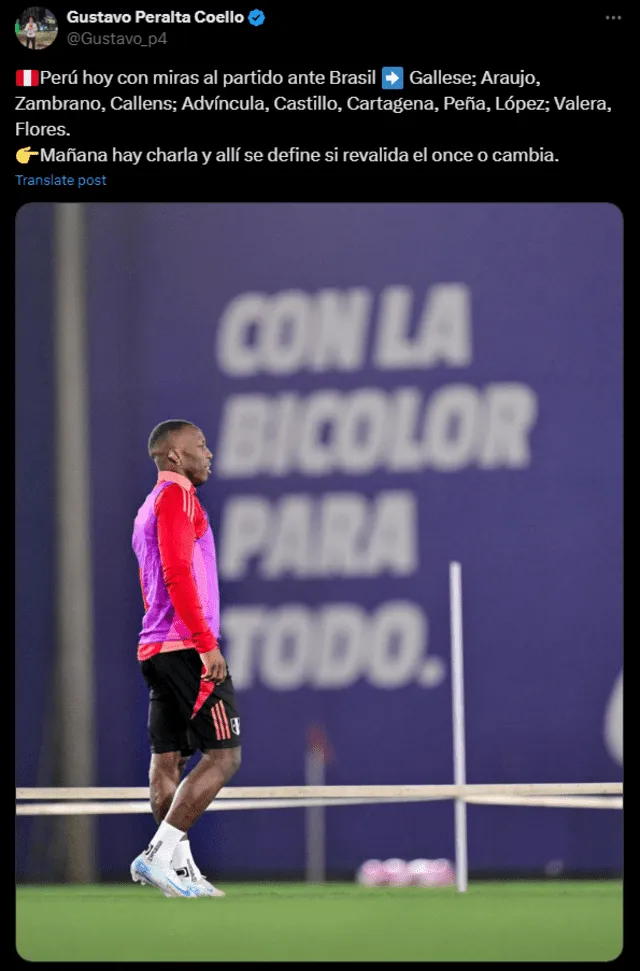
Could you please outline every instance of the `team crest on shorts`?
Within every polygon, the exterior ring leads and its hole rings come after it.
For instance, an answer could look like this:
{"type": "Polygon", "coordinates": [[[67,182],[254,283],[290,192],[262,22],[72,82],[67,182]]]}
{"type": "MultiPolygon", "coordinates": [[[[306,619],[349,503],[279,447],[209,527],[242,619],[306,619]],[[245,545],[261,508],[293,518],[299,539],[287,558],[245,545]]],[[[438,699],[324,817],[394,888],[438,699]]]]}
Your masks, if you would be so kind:
{"type": "Polygon", "coordinates": [[[232,731],[236,735],[240,735],[240,721],[239,717],[234,717],[228,720],[232,731]]]}

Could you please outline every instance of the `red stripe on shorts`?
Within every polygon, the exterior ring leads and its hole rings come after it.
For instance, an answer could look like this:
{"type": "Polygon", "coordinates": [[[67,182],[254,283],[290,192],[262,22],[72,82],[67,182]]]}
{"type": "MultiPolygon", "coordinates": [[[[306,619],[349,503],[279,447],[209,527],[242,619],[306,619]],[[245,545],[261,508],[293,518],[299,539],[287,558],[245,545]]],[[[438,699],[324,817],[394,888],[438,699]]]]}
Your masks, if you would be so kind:
{"type": "Polygon", "coordinates": [[[222,701],[221,701],[218,706],[220,710],[220,716],[223,723],[223,727],[225,731],[225,736],[227,739],[231,739],[231,733],[227,715],[226,710],[222,701]]]}
{"type": "Polygon", "coordinates": [[[196,699],[191,717],[193,719],[202,706],[205,701],[210,695],[214,689],[214,685],[213,682],[207,682],[201,681],[199,692],[196,699]]]}
{"type": "Polygon", "coordinates": [[[222,729],[221,723],[219,718],[219,714],[217,710],[220,703],[219,703],[212,707],[211,711],[212,717],[214,724],[216,735],[217,740],[221,740],[223,738],[222,729]]]}

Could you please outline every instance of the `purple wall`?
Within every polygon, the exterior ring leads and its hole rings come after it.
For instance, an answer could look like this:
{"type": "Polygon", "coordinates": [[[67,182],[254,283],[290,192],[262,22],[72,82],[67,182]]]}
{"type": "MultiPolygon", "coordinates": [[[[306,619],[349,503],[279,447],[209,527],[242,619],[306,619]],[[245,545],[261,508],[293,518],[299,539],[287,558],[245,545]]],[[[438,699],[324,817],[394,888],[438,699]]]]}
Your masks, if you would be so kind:
{"type": "MultiPolygon", "coordinates": [[[[31,204],[18,211],[16,222],[16,417],[15,422],[16,534],[15,557],[16,592],[15,637],[16,672],[15,748],[17,784],[28,786],[53,785],[55,730],[52,722],[55,637],[54,578],[54,501],[55,495],[54,422],[52,303],[51,207],[31,204]]],[[[41,874],[47,856],[43,851],[51,834],[50,820],[22,817],[15,822],[19,865],[41,874]]]]}
{"type": "MultiPolygon", "coordinates": [[[[147,771],[146,697],[134,656],[142,606],[130,541],[133,516],[155,480],[145,443],[152,425],[168,417],[185,417],[201,425],[215,454],[215,474],[199,493],[212,518],[221,569],[225,650],[239,691],[245,756],[236,784],[303,784],[305,734],[312,721],[324,725],[336,756],[327,771],[327,784],[452,782],[448,562],[459,558],[463,567],[468,782],[568,782],[621,780],[621,757],[604,722],[622,662],[622,219],[617,209],[603,204],[233,205],[108,205],[92,207],[89,305],[99,779],[100,785],[144,785],[147,771]]],[[[562,860],[568,870],[608,870],[621,868],[621,814],[595,811],[469,807],[470,868],[541,871],[550,860],[562,860]]],[[[328,869],[338,874],[371,856],[453,856],[452,806],[447,804],[328,809],[328,869]]],[[[192,837],[202,863],[231,874],[301,871],[304,858],[303,812],[296,810],[208,814],[192,837]]],[[[101,819],[101,865],[106,876],[120,873],[153,831],[150,816],[101,819]]]]}

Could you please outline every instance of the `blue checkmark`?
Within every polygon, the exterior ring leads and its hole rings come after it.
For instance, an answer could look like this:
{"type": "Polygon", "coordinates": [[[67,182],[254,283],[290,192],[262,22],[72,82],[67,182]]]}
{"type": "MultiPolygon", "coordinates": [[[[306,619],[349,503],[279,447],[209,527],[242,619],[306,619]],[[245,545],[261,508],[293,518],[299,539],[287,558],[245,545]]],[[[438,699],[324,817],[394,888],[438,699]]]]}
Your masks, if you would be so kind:
{"type": "Polygon", "coordinates": [[[254,26],[259,26],[263,24],[265,20],[265,15],[263,11],[259,9],[254,9],[249,13],[248,18],[249,23],[254,26]]]}

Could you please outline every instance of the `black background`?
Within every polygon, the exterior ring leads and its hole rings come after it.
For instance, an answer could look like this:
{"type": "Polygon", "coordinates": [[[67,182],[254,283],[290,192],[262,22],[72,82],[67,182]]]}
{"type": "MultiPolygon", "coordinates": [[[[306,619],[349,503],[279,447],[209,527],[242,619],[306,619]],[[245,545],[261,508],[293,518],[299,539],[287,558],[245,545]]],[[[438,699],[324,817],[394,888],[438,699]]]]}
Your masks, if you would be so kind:
{"type": "MultiPolygon", "coordinates": [[[[50,49],[32,52],[13,40],[14,69],[38,68],[59,72],[182,72],[186,73],[272,71],[280,73],[335,70],[356,73],[398,64],[405,68],[405,88],[398,94],[364,86],[255,86],[226,88],[202,85],[85,87],[81,84],[14,88],[13,94],[36,98],[99,98],[107,105],[111,96],[182,99],[187,97],[295,97],[432,98],[437,101],[446,95],[487,99],[575,97],[605,99],[612,111],[486,112],[470,111],[393,113],[380,111],[306,112],[168,111],[47,112],[14,110],[14,120],[66,126],[72,137],[27,136],[14,134],[14,153],[21,146],[111,150],[112,146],[122,149],[220,149],[233,145],[265,151],[277,147],[368,149],[386,147],[473,150],[545,148],[554,152],[558,162],[504,163],[341,163],[141,164],[15,162],[13,178],[16,208],[30,201],[320,201],[324,200],[525,201],[609,201],[623,208],[633,125],[632,100],[625,88],[631,76],[629,22],[605,18],[622,12],[617,6],[575,13],[548,7],[433,5],[424,2],[386,5],[277,3],[264,0],[264,25],[92,25],[67,23],[66,10],[133,13],[132,6],[94,2],[51,8],[58,20],[59,34],[50,49]],[[433,88],[408,84],[410,70],[468,73],[534,73],[541,87],[486,86],[433,88]],[[167,43],[154,46],[68,46],[66,38],[71,30],[96,34],[166,34],[167,43]],[[107,175],[107,185],[83,189],[17,186],[16,175],[107,175]]],[[[233,10],[248,15],[251,3],[185,3],[145,3],[147,12],[233,10]]]]}

